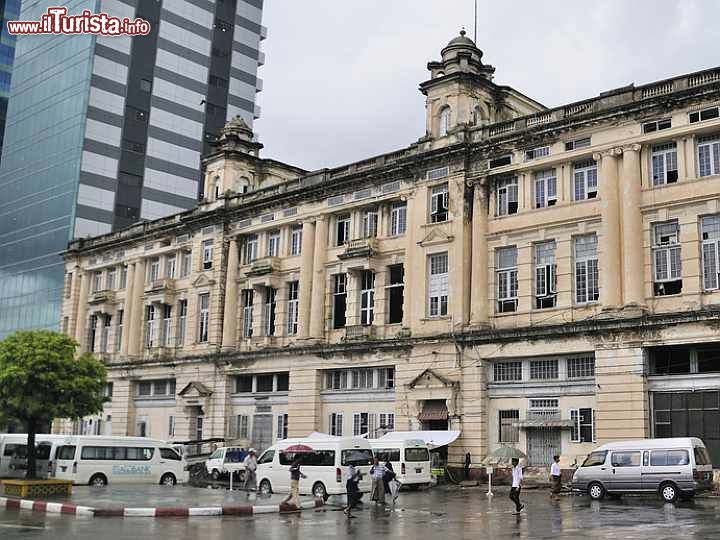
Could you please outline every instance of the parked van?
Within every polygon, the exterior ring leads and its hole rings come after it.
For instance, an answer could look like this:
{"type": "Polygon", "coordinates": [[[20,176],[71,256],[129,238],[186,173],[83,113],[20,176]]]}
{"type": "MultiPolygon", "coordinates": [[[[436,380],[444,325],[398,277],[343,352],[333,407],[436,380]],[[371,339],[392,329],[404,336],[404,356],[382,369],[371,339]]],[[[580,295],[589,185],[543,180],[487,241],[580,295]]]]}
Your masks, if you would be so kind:
{"type": "Polygon", "coordinates": [[[669,438],[623,441],[606,444],[591,452],[579,469],[575,472],[572,483],[573,490],[588,493],[592,499],[601,500],[607,494],[618,496],[629,493],[657,493],[665,502],[673,502],[679,497],[684,499],[691,498],[698,492],[711,490],[713,486],[712,462],[703,442],[697,438],[669,438]]]}
{"type": "Polygon", "coordinates": [[[384,438],[370,441],[373,453],[383,464],[388,461],[392,464],[395,473],[402,484],[413,487],[430,484],[432,480],[430,453],[424,441],[417,439],[403,439],[393,440],[384,438]]]}
{"type": "Polygon", "coordinates": [[[139,437],[73,436],[66,438],[63,445],[58,448],[56,456],[55,478],[72,480],[74,484],[87,484],[95,486],[102,486],[112,483],[145,483],[170,485],[187,482],[189,478],[188,468],[184,459],[167,442],[139,437]]]}
{"type": "MultiPolygon", "coordinates": [[[[27,434],[0,434],[0,478],[25,478],[27,470],[27,434]]],[[[47,478],[51,473],[57,448],[66,437],[61,435],[36,434],[35,444],[36,448],[36,477],[41,478],[47,478]]]]}
{"type": "Polygon", "coordinates": [[[243,462],[248,453],[244,448],[238,447],[223,447],[215,450],[211,456],[205,461],[206,470],[214,480],[218,480],[222,475],[236,473],[245,469],[243,462]]]}
{"type": "Polygon", "coordinates": [[[312,453],[302,454],[301,471],[308,477],[300,479],[299,488],[301,494],[311,494],[317,497],[346,494],[347,466],[352,464],[364,475],[358,486],[361,492],[370,492],[371,486],[369,471],[373,461],[373,452],[367,439],[333,437],[323,438],[307,438],[285,439],[265,451],[258,460],[257,477],[259,489],[263,493],[289,493],[290,477],[289,468],[296,456],[291,453],[285,453],[284,449],[294,445],[305,445],[313,449],[312,453]]]}

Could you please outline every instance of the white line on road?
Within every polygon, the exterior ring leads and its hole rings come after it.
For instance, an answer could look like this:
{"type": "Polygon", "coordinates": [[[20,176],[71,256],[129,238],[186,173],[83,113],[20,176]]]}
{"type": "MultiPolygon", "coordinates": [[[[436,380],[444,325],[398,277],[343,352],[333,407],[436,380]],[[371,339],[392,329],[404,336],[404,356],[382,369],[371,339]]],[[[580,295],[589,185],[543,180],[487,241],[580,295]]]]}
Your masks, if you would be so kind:
{"type": "Polygon", "coordinates": [[[24,525],[5,523],[0,523],[0,528],[23,529],[41,530],[45,530],[46,528],[47,527],[41,526],[36,526],[24,525]]]}

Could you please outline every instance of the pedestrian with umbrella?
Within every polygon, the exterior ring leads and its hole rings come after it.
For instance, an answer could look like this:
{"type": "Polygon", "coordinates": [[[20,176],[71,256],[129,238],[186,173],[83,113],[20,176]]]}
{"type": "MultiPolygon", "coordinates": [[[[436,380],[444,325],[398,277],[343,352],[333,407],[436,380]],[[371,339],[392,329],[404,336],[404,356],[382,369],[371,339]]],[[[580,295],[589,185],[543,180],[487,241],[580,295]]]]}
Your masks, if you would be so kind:
{"type": "Polygon", "coordinates": [[[371,476],[372,482],[371,500],[381,504],[385,505],[385,487],[384,478],[387,471],[386,467],[380,463],[377,454],[374,458],[374,462],[369,472],[371,476]]]}
{"type": "MultiPolygon", "coordinates": [[[[506,464],[510,463],[512,466],[512,483],[509,497],[515,504],[516,508],[515,513],[519,513],[524,507],[519,498],[522,484],[523,474],[520,464],[520,459],[524,459],[528,456],[514,447],[504,446],[493,452],[483,460],[483,464],[487,466],[493,465],[506,464]]],[[[491,495],[491,490],[490,488],[487,495],[491,495]]]]}
{"type": "Polygon", "coordinates": [[[306,478],[308,477],[301,472],[300,467],[303,456],[304,456],[313,452],[311,447],[304,445],[294,445],[285,449],[283,453],[288,454],[292,454],[294,458],[289,470],[290,474],[290,492],[288,496],[283,502],[292,505],[298,509],[300,505],[299,496],[299,482],[301,478],[306,478]]]}

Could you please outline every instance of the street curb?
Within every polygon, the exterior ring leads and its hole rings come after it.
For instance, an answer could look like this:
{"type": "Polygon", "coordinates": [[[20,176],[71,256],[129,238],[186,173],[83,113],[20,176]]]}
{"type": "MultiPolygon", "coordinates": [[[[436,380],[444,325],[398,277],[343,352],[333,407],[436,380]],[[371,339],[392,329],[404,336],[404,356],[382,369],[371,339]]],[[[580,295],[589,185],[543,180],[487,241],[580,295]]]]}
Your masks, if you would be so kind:
{"type": "Polygon", "coordinates": [[[231,516],[235,516],[277,513],[289,513],[322,507],[325,502],[321,499],[301,503],[299,507],[284,503],[273,505],[247,505],[204,507],[160,507],[138,508],[97,508],[49,502],[20,499],[15,499],[0,497],[0,508],[27,510],[37,512],[98,517],[146,517],[155,518],[174,517],[231,516]]]}

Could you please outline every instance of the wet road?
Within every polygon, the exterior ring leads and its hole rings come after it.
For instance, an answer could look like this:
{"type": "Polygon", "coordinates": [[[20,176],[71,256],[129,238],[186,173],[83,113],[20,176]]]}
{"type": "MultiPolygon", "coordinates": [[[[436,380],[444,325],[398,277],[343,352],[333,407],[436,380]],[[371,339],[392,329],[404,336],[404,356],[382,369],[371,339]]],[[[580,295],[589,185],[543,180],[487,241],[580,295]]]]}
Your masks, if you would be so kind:
{"type": "Polygon", "coordinates": [[[545,492],[527,492],[522,495],[528,511],[519,516],[511,515],[511,503],[502,492],[489,501],[479,489],[436,491],[402,494],[395,509],[386,511],[369,507],[356,513],[357,518],[350,520],[333,508],[290,515],[271,515],[241,518],[148,519],[82,518],[36,514],[22,511],[0,511],[0,539],[71,539],[114,540],[139,538],[225,540],[247,538],[287,540],[304,539],[323,540],[391,538],[428,540],[438,538],[449,540],[472,538],[555,539],[599,538],[614,539],[697,539],[720,538],[720,499],[712,498],[666,506],[655,499],[627,497],[620,501],[591,502],[585,497],[566,497],[557,502],[550,502],[545,492]]]}

